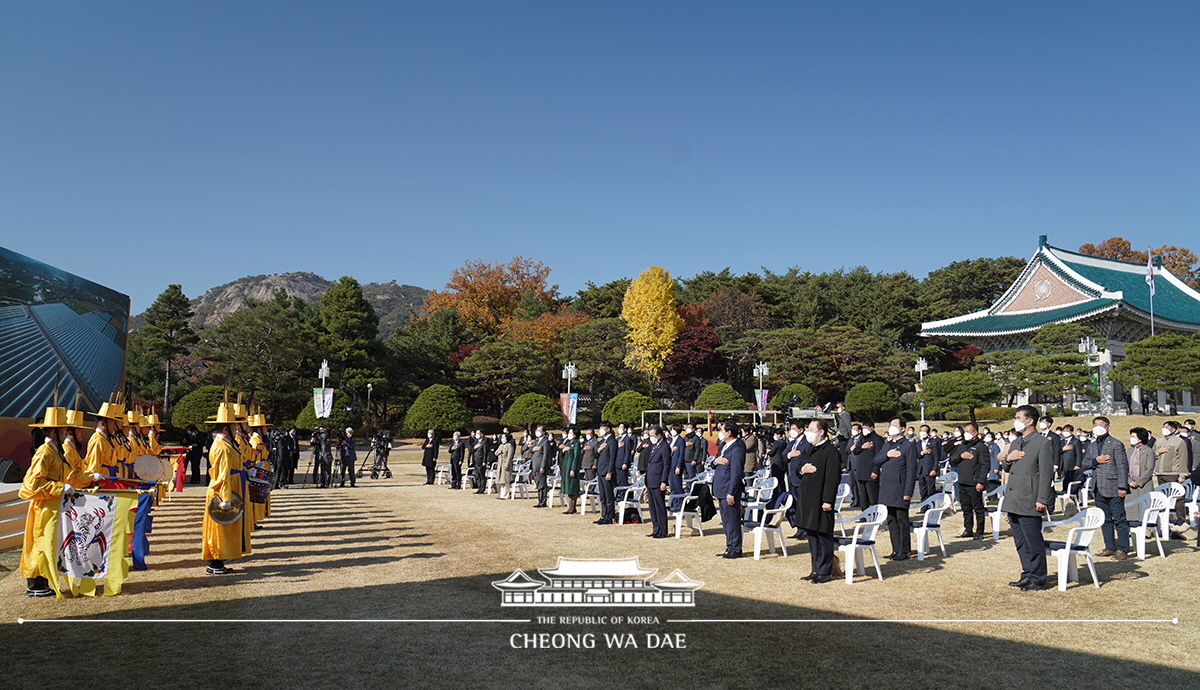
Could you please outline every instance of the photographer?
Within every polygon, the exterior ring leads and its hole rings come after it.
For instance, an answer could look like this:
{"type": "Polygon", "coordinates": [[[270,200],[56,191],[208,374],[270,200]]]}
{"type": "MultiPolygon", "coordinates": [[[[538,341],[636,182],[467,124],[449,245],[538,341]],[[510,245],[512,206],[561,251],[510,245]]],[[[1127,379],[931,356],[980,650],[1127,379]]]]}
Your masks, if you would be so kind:
{"type": "Polygon", "coordinates": [[[348,472],[351,487],[355,487],[355,467],[357,463],[356,446],[356,440],[353,434],[353,429],[348,427],[339,440],[340,478],[340,487],[344,489],[346,482],[346,476],[348,472]]]}
{"type": "Polygon", "coordinates": [[[330,452],[328,432],[323,427],[318,427],[313,433],[310,442],[313,469],[312,476],[314,482],[318,488],[328,488],[331,479],[332,457],[330,452]]]}

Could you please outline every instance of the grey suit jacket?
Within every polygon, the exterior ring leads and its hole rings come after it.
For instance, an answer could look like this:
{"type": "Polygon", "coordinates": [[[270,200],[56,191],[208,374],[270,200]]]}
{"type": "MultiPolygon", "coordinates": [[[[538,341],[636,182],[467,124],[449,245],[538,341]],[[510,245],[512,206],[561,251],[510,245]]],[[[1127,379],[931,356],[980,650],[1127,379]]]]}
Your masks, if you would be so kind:
{"type": "Polygon", "coordinates": [[[1088,445],[1081,466],[1083,470],[1093,470],[1094,493],[1109,498],[1116,498],[1120,490],[1128,491],[1129,467],[1125,446],[1110,435],[1106,435],[1088,445]],[[1097,463],[1096,458],[1100,455],[1110,455],[1108,463],[1097,463]]]}
{"type": "Polygon", "coordinates": [[[1041,503],[1047,506],[1053,505],[1055,494],[1053,489],[1054,471],[1054,454],[1050,441],[1044,436],[1036,432],[1017,439],[1009,448],[1009,455],[1015,450],[1022,450],[1025,456],[1018,460],[1005,460],[1001,466],[1009,475],[1004,504],[1005,512],[1025,516],[1034,516],[1039,514],[1035,504],[1041,503]]]}

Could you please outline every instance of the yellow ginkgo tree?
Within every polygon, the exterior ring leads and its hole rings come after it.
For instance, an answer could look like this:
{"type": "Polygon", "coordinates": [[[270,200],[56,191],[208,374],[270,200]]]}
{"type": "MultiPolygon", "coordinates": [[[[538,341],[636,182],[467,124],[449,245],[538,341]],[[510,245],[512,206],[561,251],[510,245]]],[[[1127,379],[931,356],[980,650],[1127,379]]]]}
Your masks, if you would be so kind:
{"type": "Polygon", "coordinates": [[[624,296],[621,316],[627,324],[629,347],[625,362],[632,368],[645,373],[656,383],[659,379],[665,362],[672,352],[675,341],[684,324],[684,320],[678,315],[674,280],[666,270],[658,266],[653,266],[646,269],[631,283],[624,296]]]}

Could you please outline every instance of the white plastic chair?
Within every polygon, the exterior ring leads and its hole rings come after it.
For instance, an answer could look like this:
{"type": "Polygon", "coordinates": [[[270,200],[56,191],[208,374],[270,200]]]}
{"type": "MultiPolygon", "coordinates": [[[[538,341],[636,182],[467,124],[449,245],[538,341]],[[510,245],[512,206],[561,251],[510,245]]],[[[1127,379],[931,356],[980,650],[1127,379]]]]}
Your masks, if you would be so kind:
{"type": "Polygon", "coordinates": [[[946,510],[947,513],[954,513],[955,490],[959,476],[957,472],[953,471],[949,471],[941,476],[942,486],[942,493],[947,495],[950,499],[950,503],[946,510]]]}
{"type": "Polygon", "coordinates": [[[839,483],[833,507],[835,522],[839,527],[841,531],[841,536],[845,537],[845,531],[844,527],[845,521],[842,515],[842,511],[845,505],[849,501],[851,494],[851,489],[849,484],[845,483],[839,483]]]}
{"type": "Polygon", "coordinates": [[[835,537],[839,552],[843,554],[845,580],[847,584],[853,584],[853,576],[855,572],[862,577],[865,573],[863,552],[870,551],[878,578],[883,580],[875,546],[877,532],[887,518],[886,506],[879,504],[869,507],[857,516],[865,521],[856,523],[851,537],[835,537]],[[853,557],[854,567],[849,566],[853,557]]]}
{"type": "Polygon", "coordinates": [[[1003,510],[1003,506],[1007,484],[1003,484],[984,495],[984,503],[986,507],[988,499],[992,497],[997,497],[997,503],[994,508],[985,508],[992,528],[992,532],[994,541],[1000,541],[1000,531],[1004,515],[1003,510]]]}
{"type": "Polygon", "coordinates": [[[760,519],[756,520],[745,519],[742,523],[742,529],[754,535],[754,559],[759,561],[764,534],[767,538],[769,551],[775,553],[775,540],[777,535],[784,558],[788,556],[782,524],[785,513],[792,506],[793,498],[792,493],[787,493],[778,507],[770,510],[762,510],[760,519]]]}
{"type": "Polygon", "coordinates": [[[929,534],[936,534],[943,557],[947,555],[945,550],[944,539],[940,530],[940,524],[943,514],[949,507],[950,497],[944,493],[937,493],[922,502],[914,508],[918,509],[927,508],[921,523],[912,525],[912,532],[916,539],[917,561],[923,561],[926,551],[929,547],[929,534]]]}
{"type": "Polygon", "coordinates": [[[1176,501],[1183,497],[1185,493],[1184,487],[1179,482],[1167,482],[1156,487],[1154,491],[1163,493],[1166,497],[1168,505],[1166,511],[1160,515],[1159,521],[1161,534],[1169,536],[1171,534],[1170,527],[1170,517],[1175,512],[1176,501]]]}
{"type": "Polygon", "coordinates": [[[450,462],[437,464],[435,472],[435,485],[439,485],[449,483],[450,479],[450,462]]]}
{"type": "Polygon", "coordinates": [[[1191,500],[1185,504],[1187,510],[1189,526],[1193,529],[1197,529],[1200,524],[1200,487],[1196,487],[1191,490],[1191,500]]]}
{"type": "Polygon", "coordinates": [[[756,521],[756,514],[768,505],[775,491],[778,481],[777,477],[767,477],[756,480],[753,487],[746,489],[743,499],[744,510],[743,521],[756,521]]]}
{"type": "Polygon", "coordinates": [[[1068,503],[1074,506],[1077,513],[1081,510],[1078,497],[1080,488],[1085,482],[1078,480],[1068,483],[1061,492],[1056,493],[1053,507],[1056,508],[1058,504],[1061,500],[1062,506],[1061,513],[1065,516],[1068,503]]]}
{"type": "Polygon", "coordinates": [[[625,488],[625,492],[623,498],[616,503],[616,509],[618,520],[618,524],[624,524],[624,519],[625,511],[628,507],[632,507],[636,510],[639,522],[644,523],[645,521],[641,509],[641,502],[645,491],[644,478],[640,478],[636,483],[625,488]]]}
{"type": "Polygon", "coordinates": [[[524,500],[529,497],[531,462],[525,461],[513,473],[513,477],[508,496],[510,500],[515,500],[517,492],[519,489],[524,500]]]}
{"type": "MultiPolygon", "coordinates": [[[[704,537],[702,522],[699,511],[699,496],[696,488],[703,482],[695,482],[687,494],[671,494],[670,499],[681,498],[679,511],[668,511],[668,517],[675,520],[675,538],[680,540],[683,524],[686,520],[688,528],[698,530],[699,536],[704,537]]],[[[668,501],[668,506],[672,503],[668,501]]]]}
{"type": "Polygon", "coordinates": [[[1099,588],[1099,584],[1092,555],[1089,548],[1090,542],[1095,533],[1105,522],[1105,512],[1099,508],[1093,507],[1084,510],[1069,520],[1061,522],[1062,526],[1074,523],[1079,525],[1069,528],[1066,541],[1046,541],[1046,555],[1056,557],[1058,570],[1058,590],[1066,591],[1068,581],[1079,582],[1077,556],[1082,555],[1086,558],[1089,570],[1095,586],[1099,588]]]}
{"type": "Polygon", "coordinates": [[[1145,560],[1146,554],[1146,546],[1149,534],[1153,533],[1160,556],[1165,558],[1165,554],[1162,544],[1162,535],[1160,529],[1160,518],[1167,511],[1168,501],[1165,495],[1157,491],[1151,491],[1126,504],[1126,510],[1139,510],[1140,518],[1135,520],[1128,520],[1131,534],[1134,538],[1137,556],[1138,560],[1145,560]]]}
{"type": "Polygon", "coordinates": [[[581,480],[580,485],[581,494],[580,501],[582,506],[581,513],[586,515],[589,503],[594,502],[598,513],[599,509],[598,479],[591,480],[581,480]]]}
{"type": "Polygon", "coordinates": [[[1091,502],[1092,493],[1094,489],[1094,482],[1093,478],[1090,474],[1087,475],[1079,492],[1079,508],[1080,510],[1088,508],[1091,502]]]}

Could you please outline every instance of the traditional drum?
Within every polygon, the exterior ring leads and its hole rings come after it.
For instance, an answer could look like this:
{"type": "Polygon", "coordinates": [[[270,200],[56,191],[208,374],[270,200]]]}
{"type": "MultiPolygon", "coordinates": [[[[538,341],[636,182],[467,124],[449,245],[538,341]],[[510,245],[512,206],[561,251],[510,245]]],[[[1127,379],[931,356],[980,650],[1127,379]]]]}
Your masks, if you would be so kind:
{"type": "Polygon", "coordinates": [[[248,479],[248,490],[249,498],[252,503],[264,503],[266,502],[272,487],[271,483],[255,477],[252,477],[248,479]]]}
{"type": "Polygon", "coordinates": [[[133,464],[135,475],[141,480],[156,482],[165,480],[169,476],[169,472],[159,457],[152,455],[141,455],[135,459],[133,464]]]}

